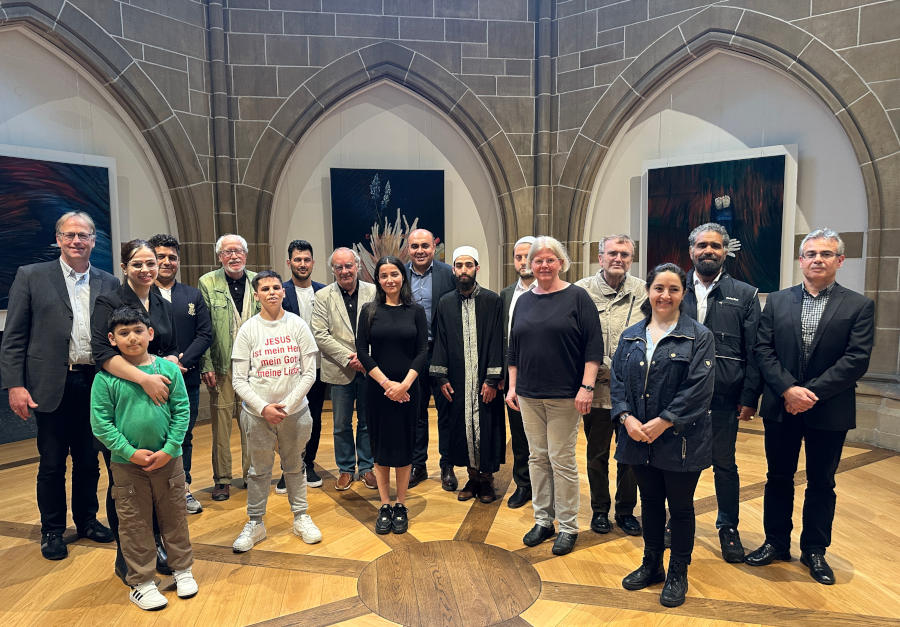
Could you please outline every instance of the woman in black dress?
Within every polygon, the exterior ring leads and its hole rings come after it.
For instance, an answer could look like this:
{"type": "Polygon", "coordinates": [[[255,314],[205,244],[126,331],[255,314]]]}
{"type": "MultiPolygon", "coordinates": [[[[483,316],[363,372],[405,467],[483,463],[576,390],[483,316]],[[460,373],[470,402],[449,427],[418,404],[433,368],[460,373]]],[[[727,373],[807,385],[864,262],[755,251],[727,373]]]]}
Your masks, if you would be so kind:
{"type": "Polygon", "coordinates": [[[375,526],[376,533],[404,533],[408,526],[408,514],[404,503],[409,481],[415,435],[415,418],[418,405],[419,387],[416,380],[427,359],[427,322],[424,309],[413,302],[404,264],[397,257],[388,256],[380,258],[375,267],[376,298],[360,312],[356,343],[358,358],[368,373],[367,408],[369,433],[375,465],[374,470],[382,504],[375,526]],[[389,469],[395,468],[397,487],[396,505],[391,506],[389,469]]]}
{"type": "MultiPolygon", "coordinates": [[[[145,392],[157,402],[165,402],[168,396],[170,380],[162,375],[145,373],[125,360],[108,341],[108,320],[111,313],[120,307],[127,305],[142,311],[149,316],[154,333],[148,349],[149,353],[179,363],[173,311],[170,304],[163,298],[155,284],[158,273],[156,253],[147,241],[136,239],[122,244],[120,252],[124,281],[117,290],[99,295],[96,300],[91,318],[91,347],[94,360],[97,366],[118,377],[141,385],[145,392]]],[[[157,571],[168,576],[172,571],[168,568],[165,551],[159,538],[154,515],[154,530],[157,536],[157,571]]],[[[109,488],[106,503],[108,521],[118,541],[118,518],[109,488]]],[[[124,582],[127,570],[120,549],[116,556],[115,572],[124,582]]],[[[114,485],[110,470],[110,452],[103,447],[102,451],[109,475],[109,487],[114,485]]]]}

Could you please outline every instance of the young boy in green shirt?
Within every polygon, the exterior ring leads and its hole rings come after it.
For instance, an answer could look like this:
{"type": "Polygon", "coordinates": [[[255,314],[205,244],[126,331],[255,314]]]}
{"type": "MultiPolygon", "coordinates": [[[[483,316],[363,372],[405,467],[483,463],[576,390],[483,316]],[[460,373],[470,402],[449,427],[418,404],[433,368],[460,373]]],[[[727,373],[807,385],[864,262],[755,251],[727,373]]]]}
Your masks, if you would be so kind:
{"type": "Polygon", "coordinates": [[[158,610],[166,606],[167,601],[155,584],[156,550],[152,521],[155,508],[161,535],[168,553],[168,562],[174,572],[177,594],[181,598],[191,598],[199,589],[191,571],[193,559],[184,505],[185,479],[181,456],[181,446],[189,421],[189,402],[182,376],[176,364],[149,354],[147,349],[154,335],[148,316],[134,307],[124,306],[113,311],[109,318],[108,340],[128,362],[149,374],[161,374],[171,380],[168,402],[157,406],[140,386],[100,370],[94,379],[91,395],[91,427],[96,438],[111,451],[111,466],[114,484],[112,492],[119,518],[119,543],[128,568],[127,582],[131,588],[129,599],[144,610],[158,610]]]}

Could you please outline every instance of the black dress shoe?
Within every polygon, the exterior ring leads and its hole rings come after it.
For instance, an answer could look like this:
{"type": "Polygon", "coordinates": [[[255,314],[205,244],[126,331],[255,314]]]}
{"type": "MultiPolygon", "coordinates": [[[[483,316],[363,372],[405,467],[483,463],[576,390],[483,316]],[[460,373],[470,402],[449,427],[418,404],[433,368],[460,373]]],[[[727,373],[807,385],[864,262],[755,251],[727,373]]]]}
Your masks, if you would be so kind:
{"type": "Polygon", "coordinates": [[[411,472],[408,487],[410,489],[416,486],[420,483],[428,478],[427,469],[423,466],[414,466],[411,472]]]}
{"type": "Polygon", "coordinates": [[[572,551],[576,542],[578,533],[560,532],[557,536],[552,548],[552,553],[557,556],[566,555],[572,551]]]}
{"type": "Polygon", "coordinates": [[[684,603],[688,586],[687,577],[687,564],[676,560],[670,560],[669,567],[664,586],[660,596],[660,602],[663,606],[670,607],[677,607],[684,603]]]}
{"type": "Polygon", "coordinates": [[[67,547],[62,537],[62,533],[57,532],[42,533],[41,542],[41,552],[44,558],[50,560],[62,560],[68,556],[67,547]]]}
{"type": "Polygon", "coordinates": [[[551,537],[556,533],[554,527],[546,527],[536,524],[523,538],[523,543],[527,546],[531,547],[536,546],[551,537]]]}
{"type": "Polygon", "coordinates": [[[610,532],[612,528],[611,524],[606,513],[596,512],[592,516],[590,524],[591,530],[599,534],[606,534],[610,532]]]}
{"type": "Polygon", "coordinates": [[[633,536],[640,536],[642,533],[642,528],[640,523],[634,515],[625,515],[623,516],[616,516],[615,521],[622,531],[628,535],[633,536]]]}
{"type": "Polygon", "coordinates": [[[115,539],[111,530],[97,521],[96,519],[92,519],[77,531],[79,538],[85,538],[100,543],[110,543],[115,539]]]}
{"type": "Polygon", "coordinates": [[[754,551],[746,555],[744,562],[752,566],[763,566],[771,564],[774,560],[791,561],[790,551],[780,551],[769,543],[765,543],[754,551]]]}
{"type": "Polygon", "coordinates": [[[724,560],[729,563],[742,563],[746,554],[742,545],[738,531],[732,527],[724,527],[719,530],[719,534],[721,553],[724,560]]]}
{"type": "Polygon", "coordinates": [[[157,555],[156,564],[156,570],[159,574],[166,575],[172,575],[173,571],[169,566],[167,560],[167,553],[160,537],[156,536],[155,538],[156,542],[156,551],[157,555]]]}
{"type": "Polygon", "coordinates": [[[532,493],[530,487],[527,488],[518,486],[507,502],[507,506],[512,509],[520,508],[532,499],[532,493]]]}
{"type": "Polygon", "coordinates": [[[825,585],[833,585],[835,582],[835,577],[833,571],[826,561],[824,553],[809,553],[801,552],[800,560],[803,565],[807,566],[812,577],[818,582],[825,585]]]}
{"type": "Polygon", "coordinates": [[[666,577],[666,573],[662,561],[662,553],[645,552],[643,558],[641,566],[623,579],[622,584],[623,588],[630,590],[638,590],[643,589],[653,584],[665,581],[666,577]]]}
{"type": "Polygon", "coordinates": [[[446,491],[456,491],[458,487],[458,481],[452,466],[445,466],[441,468],[441,478],[442,488],[446,491]]]}

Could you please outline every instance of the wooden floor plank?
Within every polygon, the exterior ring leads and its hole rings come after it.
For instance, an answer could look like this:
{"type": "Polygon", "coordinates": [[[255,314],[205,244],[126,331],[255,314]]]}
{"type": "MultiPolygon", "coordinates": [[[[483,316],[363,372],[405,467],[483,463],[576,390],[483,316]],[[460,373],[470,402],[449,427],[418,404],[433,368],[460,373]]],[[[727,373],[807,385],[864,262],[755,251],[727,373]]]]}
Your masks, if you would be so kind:
{"type": "Polygon", "coordinates": [[[253,624],[256,627],[288,627],[292,626],[317,627],[331,625],[369,613],[369,610],[357,596],[346,599],[336,601],[314,608],[253,624]]]}
{"type": "Polygon", "coordinates": [[[452,592],[452,578],[459,573],[447,570],[445,558],[440,543],[424,543],[416,552],[417,559],[411,561],[410,583],[415,589],[421,624],[445,626],[464,624],[463,617],[457,602],[457,597],[452,592]]]}

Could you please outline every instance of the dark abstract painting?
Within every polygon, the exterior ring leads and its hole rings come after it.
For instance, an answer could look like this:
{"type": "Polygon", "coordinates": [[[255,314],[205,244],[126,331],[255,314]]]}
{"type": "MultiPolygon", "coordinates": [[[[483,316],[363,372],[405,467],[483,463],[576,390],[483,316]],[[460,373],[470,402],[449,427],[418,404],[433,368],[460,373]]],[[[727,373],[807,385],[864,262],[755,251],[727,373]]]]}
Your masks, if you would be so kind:
{"type": "Polygon", "coordinates": [[[63,213],[75,210],[89,214],[95,222],[97,233],[95,247],[91,256],[91,264],[109,272],[113,270],[111,239],[110,192],[109,170],[103,167],[0,155],[0,309],[7,309],[9,289],[19,266],[59,258],[59,252],[55,237],[55,223],[63,213]]]}
{"type": "Polygon", "coordinates": [[[670,260],[688,271],[692,266],[688,250],[688,235],[694,227],[707,222],[716,222],[725,227],[734,242],[724,269],[738,279],[755,286],[764,294],[779,290],[785,171],[785,155],[772,156],[650,169],[648,173],[648,239],[646,249],[647,269],[670,260]]]}
{"type": "Polygon", "coordinates": [[[394,255],[407,262],[406,237],[413,228],[425,228],[434,233],[437,247],[436,258],[443,259],[444,226],[444,172],[440,170],[393,170],[330,168],[333,247],[347,247],[355,250],[362,260],[361,275],[369,282],[377,259],[385,255],[394,255]]]}

